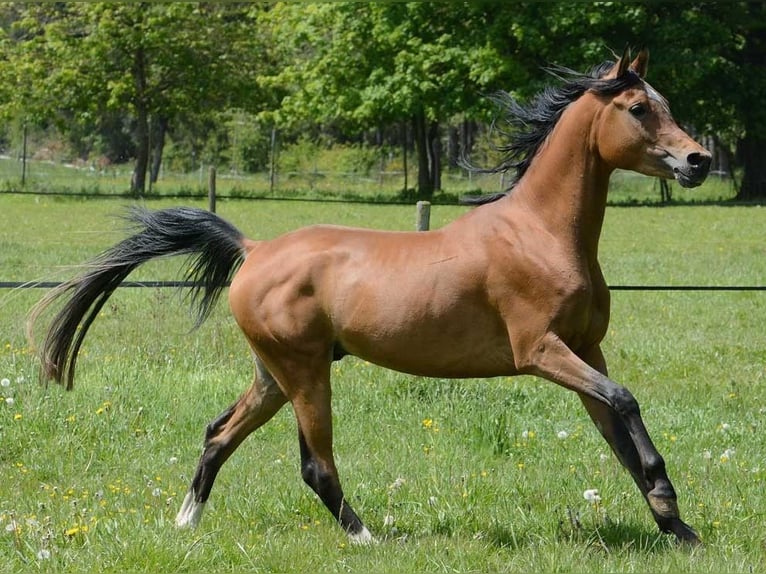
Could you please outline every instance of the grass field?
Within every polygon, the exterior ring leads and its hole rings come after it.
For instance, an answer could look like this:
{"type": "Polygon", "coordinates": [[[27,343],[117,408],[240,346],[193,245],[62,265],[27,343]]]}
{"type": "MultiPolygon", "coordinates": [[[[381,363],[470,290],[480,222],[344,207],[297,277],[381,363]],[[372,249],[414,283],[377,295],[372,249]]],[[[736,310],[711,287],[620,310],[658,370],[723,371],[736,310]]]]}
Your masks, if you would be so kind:
{"type": "MultiPolygon", "coordinates": [[[[172,523],[196,466],[205,428],[250,383],[251,365],[246,347],[223,303],[197,332],[182,296],[169,289],[120,289],[104,309],[84,345],[74,391],[37,385],[35,360],[24,336],[24,317],[42,290],[0,290],[0,571],[9,572],[757,572],[766,570],[766,435],[766,294],[759,292],[614,292],[612,324],[604,346],[612,377],[631,388],[641,404],[645,420],[675,482],[683,518],[700,532],[705,547],[693,550],[677,548],[669,537],[659,534],[635,486],[610,453],[573,395],[547,382],[530,378],[453,381],[424,379],[397,374],[348,357],[334,366],[335,453],[347,495],[380,543],[369,547],[351,547],[326,510],[300,479],[295,423],[288,406],[247,441],[223,468],[199,529],[179,532],[172,523]],[[585,501],[585,489],[599,489],[600,503],[585,501]]],[[[766,208],[706,205],[666,207],[609,207],[601,245],[602,263],[609,284],[766,284],[766,208]]],[[[60,280],[74,273],[72,267],[123,237],[115,217],[127,200],[0,195],[0,281],[60,280]]],[[[413,206],[231,200],[219,202],[219,213],[254,238],[265,238],[314,221],[410,230],[414,224],[413,206]]],[[[136,278],[178,279],[182,261],[170,260],[142,268],[136,278]]],[[[432,212],[433,228],[456,218],[464,208],[437,205],[432,212]]],[[[166,199],[145,202],[153,208],[180,203],[166,199]]]]}

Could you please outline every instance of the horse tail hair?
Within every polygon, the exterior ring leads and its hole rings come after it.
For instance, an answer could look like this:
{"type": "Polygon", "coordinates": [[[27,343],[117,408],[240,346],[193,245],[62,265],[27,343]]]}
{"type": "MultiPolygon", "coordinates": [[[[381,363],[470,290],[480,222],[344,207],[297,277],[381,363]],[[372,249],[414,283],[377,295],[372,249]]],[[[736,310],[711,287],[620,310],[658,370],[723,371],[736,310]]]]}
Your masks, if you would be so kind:
{"type": "Polygon", "coordinates": [[[51,304],[65,297],[66,301],[51,321],[39,352],[42,365],[41,375],[44,380],[53,379],[71,389],[79,350],[88,331],[101,309],[115,290],[135,268],[152,259],[175,255],[190,255],[190,260],[185,279],[191,284],[190,298],[197,311],[196,328],[206,319],[222,291],[226,287],[245,256],[245,237],[238,229],[213,213],[201,209],[182,207],[153,211],[135,207],[124,217],[136,232],[103,252],[85,266],[86,270],[83,274],[60,285],[47,294],[31,311],[27,324],[28,338],[33,341],[33,326],[44,310],[51,304]]]}

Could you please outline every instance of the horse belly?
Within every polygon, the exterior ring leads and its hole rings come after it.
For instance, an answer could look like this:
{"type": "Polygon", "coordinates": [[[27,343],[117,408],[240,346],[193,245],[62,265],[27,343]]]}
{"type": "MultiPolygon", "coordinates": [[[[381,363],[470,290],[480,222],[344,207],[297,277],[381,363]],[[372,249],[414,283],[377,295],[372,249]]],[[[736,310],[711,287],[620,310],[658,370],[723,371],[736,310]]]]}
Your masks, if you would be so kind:
{"type": "Polygon", "coordinates": [[[339,341],[349,353],[378,365],[399,371],[422,376],[451,378],[484,377],[514,374],[515,370],[513,357],[507,331],[497,315],[480,311],[476,306],[457,305],[448,312],[439,316],[433,316],[414,306],[408,309],[376,311],[369,309],[356,321],[348,323],[338,333],[339,341]]]}

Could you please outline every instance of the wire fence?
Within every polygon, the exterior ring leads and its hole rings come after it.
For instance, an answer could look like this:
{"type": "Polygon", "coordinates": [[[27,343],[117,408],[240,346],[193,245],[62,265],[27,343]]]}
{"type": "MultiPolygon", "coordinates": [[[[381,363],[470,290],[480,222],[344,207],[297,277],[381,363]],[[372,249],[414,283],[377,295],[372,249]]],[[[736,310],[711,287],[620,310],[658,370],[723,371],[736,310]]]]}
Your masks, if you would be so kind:
{"type": "MultiPolygon", "coordinates": [[[[609,285],[610,291],[647,291],[728,292],[766,291],[766,285],[609,285]]],[[[145,280],[147,281],[123,281],[119,287],[134,288],[202,288],[204,284],[188,281],[145,280]]],[[[25,282],[13,281],[0,281],[0,289],[50,289],[60,287],[67,282],[39,281],[29,281],[25,282]]]]}

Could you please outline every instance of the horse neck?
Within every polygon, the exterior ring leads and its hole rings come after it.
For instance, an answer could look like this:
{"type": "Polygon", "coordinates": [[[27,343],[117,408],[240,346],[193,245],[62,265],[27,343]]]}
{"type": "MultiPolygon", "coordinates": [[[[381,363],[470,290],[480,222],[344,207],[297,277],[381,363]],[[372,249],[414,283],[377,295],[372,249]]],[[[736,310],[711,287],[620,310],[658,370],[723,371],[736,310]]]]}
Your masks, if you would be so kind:
{"type": "Polygon", "coordinates": [[[596,143],[601,105],[596,97],[587,94],[571,104],[565,111],[510,196],[515,205],[523,205],[526,211],[539,219],[547,230],[562,241],[571,243],[573,249],[580,255],[585,255],[592,263],[596,261],[599,240],[604,217],[609,180],[612,171],[599,157],[596,143]]]}

